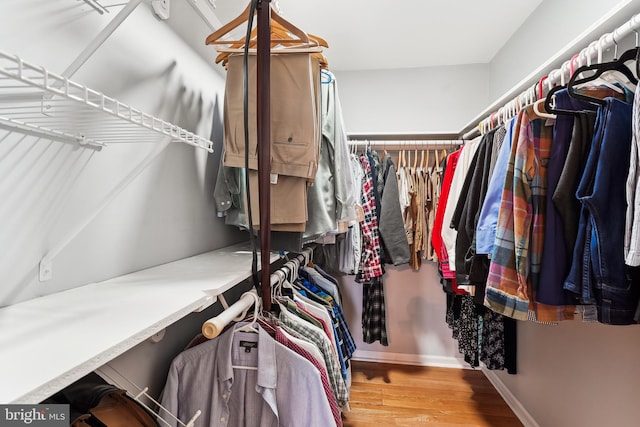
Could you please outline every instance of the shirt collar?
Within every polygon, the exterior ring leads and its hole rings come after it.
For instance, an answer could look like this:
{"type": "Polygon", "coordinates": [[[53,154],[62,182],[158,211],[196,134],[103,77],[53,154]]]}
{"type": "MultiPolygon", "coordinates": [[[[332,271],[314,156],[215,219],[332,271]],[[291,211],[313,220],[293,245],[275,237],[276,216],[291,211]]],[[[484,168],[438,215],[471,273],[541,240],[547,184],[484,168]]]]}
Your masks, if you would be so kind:
{"type": "MultiPolygon", "coordinates": [[[[275,340],[258,324],[258,359],[257,386],[270,389],[275,389],[277,382],[276,355],[276,349],[275,340]]],[[[235,325],[232,329],[220,336],[216,354],[216,360],[219,382],[232,382],[234,378],[232,364],[232,359],[233,329],[242,326],[243,322],[235,325]]]]}

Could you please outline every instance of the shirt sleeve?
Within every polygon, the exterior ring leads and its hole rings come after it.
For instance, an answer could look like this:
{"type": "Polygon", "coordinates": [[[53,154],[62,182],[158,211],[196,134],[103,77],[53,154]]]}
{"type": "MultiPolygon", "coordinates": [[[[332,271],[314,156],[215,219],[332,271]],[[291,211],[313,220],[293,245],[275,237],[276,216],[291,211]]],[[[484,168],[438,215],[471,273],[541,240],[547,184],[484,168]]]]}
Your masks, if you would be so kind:
{"type": "Polygon", "coordinates": [[[481,209],[476,231],[476,254],[491,254],[494,244],[502,193],[505,183],[505,179],[511,151],[513,135],[513,121],[509,123],[505,138],[498,155],[483,204],[481,209]]]}

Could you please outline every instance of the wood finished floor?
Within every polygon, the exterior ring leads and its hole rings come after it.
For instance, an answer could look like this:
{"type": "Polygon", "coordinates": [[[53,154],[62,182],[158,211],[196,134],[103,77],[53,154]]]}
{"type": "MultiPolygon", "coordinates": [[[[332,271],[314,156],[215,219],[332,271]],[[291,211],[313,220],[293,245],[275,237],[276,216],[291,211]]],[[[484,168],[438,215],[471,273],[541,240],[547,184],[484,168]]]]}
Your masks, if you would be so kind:
{"type": "Polygon", "coordinates": [[[400,426],[459,427],[517,427],[523,425],[481,371],[373,363],[352,361],[351,412],[344,414],[344,427],[400,426]]]}

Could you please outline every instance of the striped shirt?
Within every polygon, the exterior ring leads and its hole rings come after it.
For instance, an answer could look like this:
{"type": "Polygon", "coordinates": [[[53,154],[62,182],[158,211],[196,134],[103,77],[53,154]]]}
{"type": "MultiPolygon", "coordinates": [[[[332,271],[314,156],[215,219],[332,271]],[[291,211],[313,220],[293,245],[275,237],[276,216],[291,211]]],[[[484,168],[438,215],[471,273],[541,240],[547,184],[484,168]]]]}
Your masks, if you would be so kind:
{"type": "Polygon", "coordinates": [[[343,378],[339,363],[334,354],[329,339],[322,330],[299,319],[296,319],[294,315],[283,309],[280,314],[280,321],[287,331],[291,332],[295,336],[310,341],[316,345],[323,355],[332,389],[339,405],[343,406],[349,401],[349,393],[343,378]]]}

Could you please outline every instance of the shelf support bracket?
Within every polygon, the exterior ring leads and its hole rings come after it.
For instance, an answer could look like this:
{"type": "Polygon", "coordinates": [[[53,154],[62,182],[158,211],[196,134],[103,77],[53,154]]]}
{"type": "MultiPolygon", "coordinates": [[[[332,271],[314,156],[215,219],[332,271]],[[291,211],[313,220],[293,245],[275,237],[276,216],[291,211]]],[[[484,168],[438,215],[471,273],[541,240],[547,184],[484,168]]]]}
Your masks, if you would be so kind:
{"type": "Polygon", "coordinates": [[[97,50],[140,4],[142,0],[130,0],[123,8],[106,26],[86,47],[70,65],[62,72],[62,77],[71,78],[86,62],[97,50]]]}
{"type": "Polygon", "coordinates": [[[67,234],[63,240],[45,254],[42,258],[39,265],[39,280],[43,282],[51,280],[53,268],[52,264],[55,257],[58,254],[86,228],[110,203],[168,147],[171,141],[168,137],[156,149],[149,153],[145,159],[141,162],[125,177],[120,181],[84,221],[78,224],[71,232],[67,234]]]}

